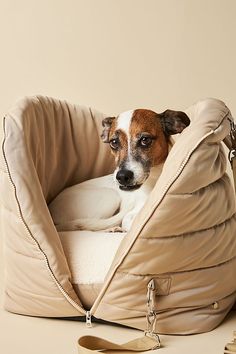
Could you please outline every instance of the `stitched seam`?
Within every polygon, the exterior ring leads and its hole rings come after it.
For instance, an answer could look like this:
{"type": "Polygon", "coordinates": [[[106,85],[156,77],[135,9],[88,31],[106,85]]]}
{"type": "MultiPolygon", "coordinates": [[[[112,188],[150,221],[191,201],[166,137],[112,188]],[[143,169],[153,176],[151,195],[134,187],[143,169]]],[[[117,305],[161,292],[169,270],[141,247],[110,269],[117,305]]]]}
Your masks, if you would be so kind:
{"type": "Polygon", "coordinates": [[[222,183],[230,182],[230,178],[227,172],[226,171],[223,175],[216,180],[212,182],[205,186],[203,186],[200,188],[192,192],[174,193],[170,192],[169,195],[172,196],[188,196],[192,195],[193,196],[198,194],[198,193],[210,188],[215,187],[213,186],[222,183]]]}
{"type": "MultiPolygon", "coordinates": [[[[156,309],[155,312],[157,314],[161,314],[165,312],[179,310],[184,309],[182,310],[190,311],[196,309],[200,309],[207,308],[212,306],[212,302],[209,302],[211,303],[200,305],[188,305],[168,307],[163,309],[156,309]]],[[[121,309],[132,311],[134,309],[119,306],[112,304],[111,303],[107,301],[105,303],[103,300],[103,304],[105,304],[121,309]]],[[[225,296],[215,300],[217,302],[218,302],[222,301],[235,294],[236,296],[236,291],[233,292],[225,296]]],[[[146,317],[146,311],[139,311],[137,312],[144,313],[146,317]]],[[[157,295],[158,297],[158,294],[157,295]]]]}
{"type": "MultiPolygon", "coordinates": [[[[217,224],[207,228],[198,230],[185,233],[184,233],[177,235],[164,236],[150,237],[140,237],[140,240],[146,239],[144,240],[164,239],[168,239],[180,237],[189,237],[193,236],[197,233],[200,233],[213,229],[223,226],[224,224],[229,222],[234,218],[236,217],[236,212],[229,217],[229,218],[225,220],[221,223],[217,224]]],[[[200,235],[199,236],[200,238],[200,235]]]]}
{"type": "Polygon", "coordinates": [[[165,276],[170,276],[170,277],[175,274],[189,273],[193,272],[202,271],[213,268],[215,268],[223,266],[223,265],[235,260],[236,258],[236,256],[233,257],[226,261],[219,263],[218,264],[206,267],[201,267],[190,270],[174,271],[173,272],[161,273],[160,276],[157,274],[144,274],[146,275],[130,273],[123,271],[119,271],[116,273],[128,275],[139,276],[154,278],[161,278],[161,277],[165,278],[165,276]]]}
{"type": "MultiPolygon", "coordinates": [[[[124,307],[116,305],[113,305],[115,304],[108,302],[110,301],[102,301],[102,304],[106,304],[119,309],[132,311],[133,312],[137,312],[143,314],[144,314],[145,318],[146,317],[147,311],[142,311],[138,310],[140,311],[134,310],[131,306],[130,308],[128,307],[124,307]]],[[[145,307],[145,302],[144,305],[145,307]]]]}

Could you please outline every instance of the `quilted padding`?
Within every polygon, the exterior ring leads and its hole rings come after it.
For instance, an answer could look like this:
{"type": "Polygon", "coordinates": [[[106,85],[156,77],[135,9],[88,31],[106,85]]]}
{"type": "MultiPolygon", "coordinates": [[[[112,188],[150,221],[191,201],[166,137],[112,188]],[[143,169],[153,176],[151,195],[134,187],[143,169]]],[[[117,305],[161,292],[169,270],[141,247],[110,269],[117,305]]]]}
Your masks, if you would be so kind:
{"type": "MultiPolygon", "coordinates": [[[[156,330],[161,333],[187,334],[208,331],[217,326],[231,309],[236,299],[236,233],[235,198],[232,184],[226,172],[226,158],[222,141],[229,133],[231,114],[223,102],[215,99],[208,99],[198,102],[186,110],[192,123],[180,134],[168,156],[161,175],[154,189],[144,207],[135,219],[131,229],[122,241],[107,275],[101,291],[91,309],[91,314],[97,318],[141,329],[146,328],[146,296],[148,283],[153,279],[155,283],[155,311],[157,315],[156,330]]],[[[5,308],[10,311],[30,315],[57,317],[80,316],[85,315],[85,310],[71,283],[71,272],[64,251],[46,205],[65,187],[112,171],[113,163],[107,146],[100,141],[102,114],[94,110],[53,99],[39,96],[22,100],[3,120],[4,137],[2,146],[1,167],[2,220],[6,254],[6,269],[5,308]]]]}

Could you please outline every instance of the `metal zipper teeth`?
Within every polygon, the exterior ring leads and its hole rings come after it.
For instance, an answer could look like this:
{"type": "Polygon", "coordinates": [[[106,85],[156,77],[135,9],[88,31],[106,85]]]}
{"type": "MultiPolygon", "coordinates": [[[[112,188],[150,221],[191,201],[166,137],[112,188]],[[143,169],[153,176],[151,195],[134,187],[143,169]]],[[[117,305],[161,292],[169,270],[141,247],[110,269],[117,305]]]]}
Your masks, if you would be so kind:
{"type": "Polygon", "coordinates": [[[40,252],[43,254],[46,265],[50,275],[63,295],[71,305],[81,312],[85,314],[86,314],[86,311],[81,307],[68,295],[59,282],[55,276],[50,266],[47,256],[31,232],[28,226],[23,217],[21,210],[20,204],[17,196],[16,187],[12,179],[12,177],[10,173],[4,149],[5,142],[6,138],[5,123],[6,117],[3,118],[3,123],[4,137],[2,145],[2,151],[5,165],[8,177],[12,186],[13,186],[15,197],[17,203],[18,209],[18,215],[20,219],[23,223],[30,237],[34,242],[37,246],[40,252]]]}
{"type": "MultiPolygon", "coordinates": [[[[129,252],[138,237],[138,236],[150,218],[157,207],[158,207],[165,195],[168,190],[178,177],[188,162],[188,161],[192,154],[201,143],[209,136],[213,134],[214,134],[214,130],[212,130],[206,134],[201,138],[188,154],[185,159],[182,163],[174,176],[166,186],[164,187],[163,192],[157,203],[153,206],[151,211],[144,221],[141,228],[137,230],[135,238],[132,240],[131,244],[127,248],[125,253],[121,256],[120,260],[114,268],[110,276],[107,280],[102,289],[90,311],[90,312],[92,316],[95,312],[103,296],[115,273],[118,268],[122,263],[124,259],[129,252]]],[[[224,116],[221,122],[228,116],[229,112],[227,112],[224,116]]]]}

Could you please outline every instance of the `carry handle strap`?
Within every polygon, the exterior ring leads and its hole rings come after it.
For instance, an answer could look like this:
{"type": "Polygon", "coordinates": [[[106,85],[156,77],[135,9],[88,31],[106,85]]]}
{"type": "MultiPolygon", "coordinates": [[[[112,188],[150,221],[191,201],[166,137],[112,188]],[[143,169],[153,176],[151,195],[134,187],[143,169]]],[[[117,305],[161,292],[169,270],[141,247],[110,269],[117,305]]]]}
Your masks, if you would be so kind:
{"type": "Polygon", "coordinates": [[[160,348],[160,342],[158,342],[152,337],[146,335],[126,343],[122,344],[117,344],[98,337],[92,336],[85,336],[81,337],[78,341],[78,354],[104,353],[109,354],[120,352],[124,354],[124,353],[141,352],[145,351],[154,350],[160,348]]]}
{"type": "MultiPolygon", "coordinates": [[[[117,344],[98,337],[90,336],[84,336],[78,339],[78,354],[84,354],[99,353],[103,352],[108,354],[120,352],[122,353],[141,352],[159,349],[161,345],[160,339],[158,335],[155,331],[157,316],[155,310],[155,302],[154,300],[156,291],[156,287],[154,279],[151,279],[147,285],[147,328],[142,337],[136,339],[126,343],[122,344],[117,344]]],[[[91,315],[89,311],[87,314],[87,326],[90,327],[92,326],[91,321],[91,315]]]]}

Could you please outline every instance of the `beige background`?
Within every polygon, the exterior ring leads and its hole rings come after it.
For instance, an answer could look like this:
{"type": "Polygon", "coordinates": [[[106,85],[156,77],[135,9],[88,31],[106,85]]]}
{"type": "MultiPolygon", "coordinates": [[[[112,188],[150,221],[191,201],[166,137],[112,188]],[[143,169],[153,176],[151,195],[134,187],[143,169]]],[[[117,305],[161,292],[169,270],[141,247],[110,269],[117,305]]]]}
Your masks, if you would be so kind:
{"type": "MultiPolygon", "coordinates": [[[[36,0],[0,0],[0,115],[2,116],[17,99],[25,95],[40,94],[66,99],[72,102],[90,105],[110,114],[115,114],[128,109],[143,107],[161,111],[168,107],[181,109],[204,97],[216,97],[224,100],[236,117],[236,0],[230,0],[36,0]]],[[[61,354],[76,353],[75,339],[83,333],[91,334],[81,323],[77,323],[33,318],[13,315],[5,312],[0,308],[0,351],[5,354],[22,353],[46,354],[53,353],[61,354]]],[[[236,329],[236,316],[231,315],[224,324],[211,333],[193,337],[167,337],[163,339],[166,354],[187,353],[222,353],[224,343],[230,340],[233,328],[236,329]]],[[[94,328],[92,334],[105,336],[118,342],[136,337],[139,332],[120,328],[99,325],[94,328]]]]}
{"type": "Polygon", "coordinates": [[[168,107],[185,107],[204,97],[214,97],[223,99],[236,115],[236,0],[230,0],[36,0],[0,0],[0,91],[0,114],[6,111],[15,100],[23,95],[40,93],[96,107],[108,113],[116,113],[130,108],[147,107],[160,111],[168,107]]]}

